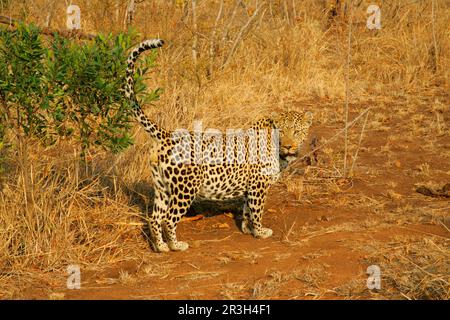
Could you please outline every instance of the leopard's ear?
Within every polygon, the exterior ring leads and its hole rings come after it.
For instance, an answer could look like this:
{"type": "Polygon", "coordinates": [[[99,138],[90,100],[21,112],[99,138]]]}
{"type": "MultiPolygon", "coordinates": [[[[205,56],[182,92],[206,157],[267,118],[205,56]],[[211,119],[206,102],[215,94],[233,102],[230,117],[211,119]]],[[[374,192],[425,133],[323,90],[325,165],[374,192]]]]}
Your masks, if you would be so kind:
{"type": "Polygon", "coordinates": [[[280,115],[280,113],[275,111],[274,111],[270,114],[270,119],[274,120],[272,121],[277,121],[279,119],[280,115]]]}
{"type": "Polygon", "coordinates": [[[313,118],[314,116],[312,112],[310,111],[306,111],[308,112],[305,112],[304,117],[305,121],[306,121],[310,124],[308,125],[312,125],[313,118]]]}
{"type": "Polygon", "coordinates": [[[280,113],[275,111],[274,111],[270,113],[269,119],[273,128],[278,128],[279,126],[280,113]]]}

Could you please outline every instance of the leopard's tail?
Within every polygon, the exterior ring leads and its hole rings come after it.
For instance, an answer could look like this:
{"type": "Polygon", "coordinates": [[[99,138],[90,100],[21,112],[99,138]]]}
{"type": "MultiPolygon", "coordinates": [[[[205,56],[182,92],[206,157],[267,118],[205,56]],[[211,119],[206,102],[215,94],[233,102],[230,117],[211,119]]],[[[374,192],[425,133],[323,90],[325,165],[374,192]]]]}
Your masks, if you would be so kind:
{"type": "Polygon", "coordinates": [[[137,100],[134,88],[135,83],[134,78],[135,67],[135,63],[137,59],[141,53],[147,50],[154,49],[160,47],[164,44],[164,41],[159,39],[153,39],[151,40],[147,40],[142,42],[131,51],[128,57],[127,63],[126,76],[125,95],[130,101],[132,105],[134,114],[136,118],[139,122],[150,135],[156,138],[160,139],[162,134],[162,130],[152,121],[148,119],[142,110],[137,100]]]}

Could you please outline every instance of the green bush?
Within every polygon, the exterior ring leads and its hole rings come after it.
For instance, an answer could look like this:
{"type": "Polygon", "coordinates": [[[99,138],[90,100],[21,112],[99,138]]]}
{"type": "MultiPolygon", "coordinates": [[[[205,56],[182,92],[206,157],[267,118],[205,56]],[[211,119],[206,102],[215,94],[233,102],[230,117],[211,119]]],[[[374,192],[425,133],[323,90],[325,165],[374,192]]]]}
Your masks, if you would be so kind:
{"type": "Polygon", "coordinates": [[[20,127],[23,131],[25,135],[42,135],[45,130],[45,123],[44,114],[38,110],[44,102],[45,93],[42,78],[44,74],[44,68],[43,61],[47,52],[43,47],[39,34],[39,30],[34,26],[26,27],[22,25],[14,32],[3,31],[1,34],[0,47],[1,51],[0,56],[0,90],[4,99],[5,114],[3,116],[3,127],[10,126],[20,127]]]}
{"type": "MultiPolygon", "coordinates": [[[[100,146],[115,152],[122,150],[132,143],[129,131],[132,120],[131,106],[123,93],[127,54],[130,47],[135,41],[136,35],[131,33],[116,35],[99,35],[93,40],[86,42],[70,40],[55,35],[44,42],[37,26],[20,24],[15,32],[0,30],[0,101],[3,110],[0,115],[0,142],[6,130],[13,130],[18,135],[36,137],[45,144],[54,144],[61,138],[70,138],[78,143],[82,154],[91,146],[100,146]]],[[[139,98],[146,103],[159,98],[159,89],[146,93],[146,87],[143,81],[143,75],[154,63],[156,53],[154,52],[142,59],[141,68],[136,76],[136,89],[139,98]]]]}

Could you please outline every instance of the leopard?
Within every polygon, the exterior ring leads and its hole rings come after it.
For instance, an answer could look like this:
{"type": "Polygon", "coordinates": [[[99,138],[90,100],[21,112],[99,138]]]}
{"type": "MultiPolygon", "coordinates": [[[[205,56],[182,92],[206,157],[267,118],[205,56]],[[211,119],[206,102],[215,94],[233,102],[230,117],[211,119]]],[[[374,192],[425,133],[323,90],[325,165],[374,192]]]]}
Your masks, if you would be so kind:
{"type": "Polygon", "coordinates": [[[179,223],[187,213],[193,201],[197,199],[220,200],[239,198],[244,199],[240,226],[242,233],[262,239],[272,236],[273,230],[262,225],[262,216],[269,188],[279,178],[280,174],[291,163],[299,158],[300,147],[307,137],[313,118],[312,112],[283,111],[255,120],[246,130],[237,129],[231,134],[228,129],[225,136],[216,131],[208,132],[181,130],[166,130],[146,116],[139,103],[134,88],[135,65],[140,54],[147,50],[161,48],[165,42],[160,39],[150,39],[140,43],[131,50],[127,60],[125,92],[135,119],[149,135],[153,146],[150,153],[150,171],[154,186],[154,200],[152,209],[147,218],[151,247],[156,252],[183,251],[189,248],[189,243],[178,240],[176,230],[179,223]]]}

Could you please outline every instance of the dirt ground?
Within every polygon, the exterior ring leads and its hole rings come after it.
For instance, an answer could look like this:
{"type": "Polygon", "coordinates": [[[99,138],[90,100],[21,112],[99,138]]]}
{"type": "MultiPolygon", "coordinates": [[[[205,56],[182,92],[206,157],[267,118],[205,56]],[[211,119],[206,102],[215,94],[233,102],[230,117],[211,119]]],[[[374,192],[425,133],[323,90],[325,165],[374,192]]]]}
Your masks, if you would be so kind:
{"type": "Polygon", "coordinates": [[[231,210],[212,204],[196,206],[194,215],[203,215],[203,219],[183,221],[178,228],[178,237],[191,245],[187,251],[158,254],[152,252],[142,236],[142,258],[137,261],[108,266],[107,270],[81,270],[81,290],[66,289],[66,275],[57,275],[46,283],[22,293],[24,297],[42,299],[383,299],[419,299],[436,298],[449,299],[449,231],[450,193],[443,186],[450,182],[450,140],[448,129],[450,117],[448,95],[437,96],[433,93],[419,100],[412,96],[400,97],[391,101],[372,101],[362,104],[350,106],[350,119],[354,119],[366,109],[371,108],[361,137],[364,116],[350,129],[349,168],[357,151],[357,161],[350,179],[339,178],[344,145],[342,135],[332,139],[344,126],[340,121],[323,123],[320,119],[329,118],[342,107],[326,100],[297,102],[303,108],[316,105],[316,110],[320,110],[310,136],[320,149],[311,154],[311,146],[306,146],[303,151],[312,161],[299,161],[297,174],[292,170],[271,188],[263,223],[274,230],[274,235],[269,239],[257,240],[240,232],[233,218],[239,211],[230,204],[231,210]],[[369,290],[367,286],[367,268],[371,265],[379,266],[381,274],[381,288],[369,290]],[[429,191],[427,196],[416,191],[422,186],[429,191]]]}

